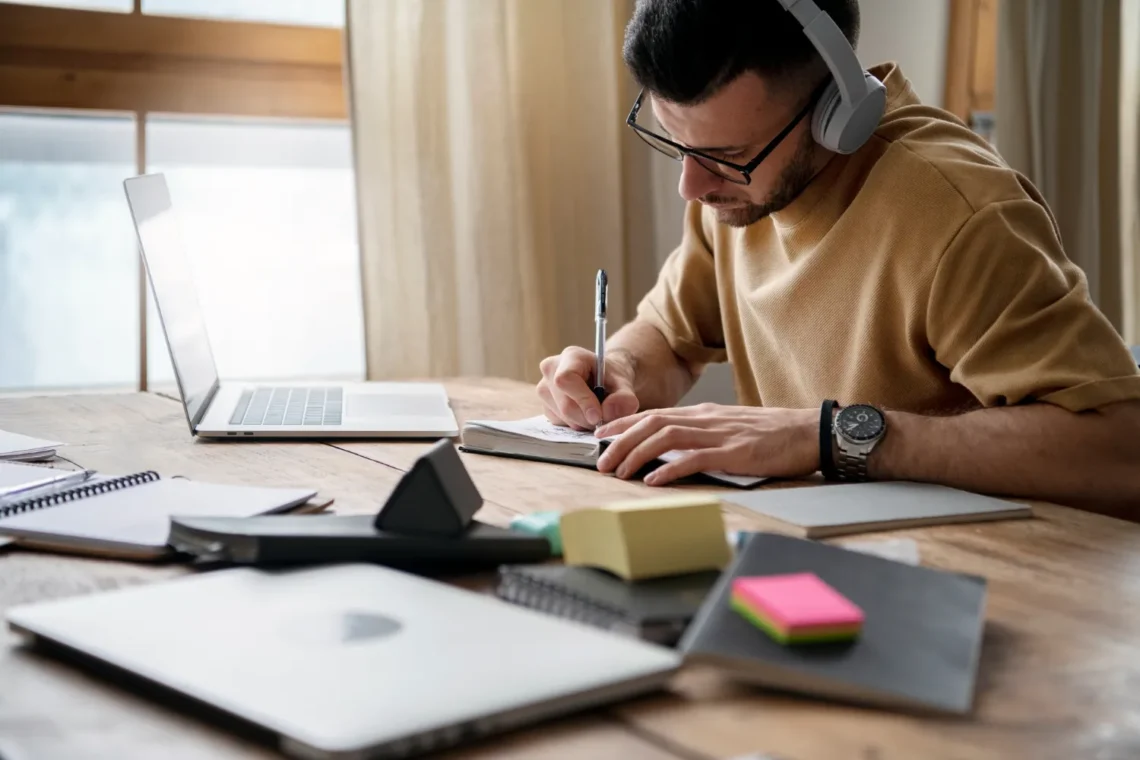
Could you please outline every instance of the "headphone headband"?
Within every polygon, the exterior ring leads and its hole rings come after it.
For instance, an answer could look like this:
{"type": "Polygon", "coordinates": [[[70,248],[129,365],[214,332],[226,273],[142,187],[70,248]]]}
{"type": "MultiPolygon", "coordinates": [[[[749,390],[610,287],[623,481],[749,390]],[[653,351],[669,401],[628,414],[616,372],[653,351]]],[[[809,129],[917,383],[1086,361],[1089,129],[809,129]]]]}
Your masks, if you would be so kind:
{"type": "Polygon", "coordinates": [[[863,69],[852,46],[829,14],[821,10],[813,0],[778,0],[784,9],[794,16],[830,71],[833,82],[820,101],[813,119],[812,128],[816,141],[828,149],[842,153],[851,153],[867,141],[876,128],[885,108],[886,94],[883,84],[863,69]]]}
{"type": "Polygon", "coordinates": [[[811,0],[778,0],[782,6],[796,18],[803,28],[805,34],[819,53],[836,81],[843,100],[849,103],[857,103],[868,91],[862,67],[850,43],[831,17],[823,11],[811,0]]]}

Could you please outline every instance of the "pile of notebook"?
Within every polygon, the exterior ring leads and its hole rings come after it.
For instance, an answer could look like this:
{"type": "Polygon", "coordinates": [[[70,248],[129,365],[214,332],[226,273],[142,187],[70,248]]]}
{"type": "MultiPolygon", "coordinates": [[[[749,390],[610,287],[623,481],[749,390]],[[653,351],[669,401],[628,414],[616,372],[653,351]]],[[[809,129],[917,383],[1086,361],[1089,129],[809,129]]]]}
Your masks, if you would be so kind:
{"type": "Polygon", "coordinates": [[[113,477],[87,470],[72,471],[31,464],[0,462],[0,541],[55,551],[134,559],[158,559],[174,553],[168,541],[172,517],[201,515],[247,518],[257,515],[312,512],[324,509],[332,500],[318,498],[316,490],[301,488],[282,488],[211,483],[176,477],[165,478],[150,470],[113,477]]]}
{"type": "MultiPolygon", "coordinates": [[[[724,566],[636,579],[625,566],[637,556],[644,562],[652,549],[617,530],[590,539],[621,560],[576,564],[571,540],[575,532],[562,531],[568,563],[501,566],[496,592],[501,599],[566,619],[677,649],[687,662],[715,666],[734,679],[774,689],[898,709],[961,714],[970,711],[984,631],[986,583],[983,578],[919,566],[916,543],[908,538],[855,542],[850,546],[822,544],[812,538],[936,524],[1032,517],[1028,506],[938,486],[912,483],[875,483],[764,491],[742,495],[728,490],[718,494],[723,504],[743,508],[756,515],[772,532],[727,532],[733,556],[724,566]],[[744,605],[741,589],[778,587],[786,581],[815,592],[783,594],[783,610],[744,605]],[[828,618],[838,608],[845,616],[828,618]]],[[[577,510],[562,517],[578,525],[577,510]]],[[[613,525],[634,524],[633,520],[614,519],[613,525]]]]}
{"type": "Polygon", "coordinates": [[[0,461],[45,461],[55,457],[59,446],[64,445],[59,442],[36,438],[17,433],[0,430],[0,461]]]}

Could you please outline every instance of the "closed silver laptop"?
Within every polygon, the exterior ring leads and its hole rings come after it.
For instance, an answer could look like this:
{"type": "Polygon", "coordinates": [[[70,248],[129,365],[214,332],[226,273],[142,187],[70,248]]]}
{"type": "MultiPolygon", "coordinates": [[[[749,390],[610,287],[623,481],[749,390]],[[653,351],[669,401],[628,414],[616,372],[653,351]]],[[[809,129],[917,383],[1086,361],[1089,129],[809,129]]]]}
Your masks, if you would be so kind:
{"type": "Polygon", "coordinates": [[[162,685],[271,731],[285,754],[297,758],[351,760],[416,756],[557,716],[634,696],[663,687],[682,663],[676,651],[551,616],[484,595],[376,565],[347,564],[295,570],[226,569],[170,581],[12,608],[6,616],[14,631],[52,642],[162,685]]]}
{"type": "Polygon", "coordinates": [[[249,384],[220,380],[204,320],[165,177],[158,173],[125,179],[124,188],[188,422],[193,435],[228,438],[305,437],[441,438],[458,436],[458,425],[442,384],[415,382],[324,382],[249,384]]]}

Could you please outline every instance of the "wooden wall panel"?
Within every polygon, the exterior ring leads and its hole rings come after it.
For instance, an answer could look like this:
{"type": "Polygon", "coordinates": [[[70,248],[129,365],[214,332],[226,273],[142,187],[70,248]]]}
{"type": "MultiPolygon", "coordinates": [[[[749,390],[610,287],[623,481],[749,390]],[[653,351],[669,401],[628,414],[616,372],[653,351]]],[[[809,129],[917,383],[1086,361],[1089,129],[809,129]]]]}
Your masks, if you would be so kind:
{"type": "Polygon", "coordinates": [[[968,123],[972,112],[993,110],[996,78],[997,4],[1000,0],[951,0],[948,36],[944,108],[968,123]]]}
{"type": "Polygon", "coordinates": [[[343,71],[343,35],[339,30],[279,25],[70,10],[0,3],[0,106],[89,109],[327,119],[347,119],[343,71]]]}

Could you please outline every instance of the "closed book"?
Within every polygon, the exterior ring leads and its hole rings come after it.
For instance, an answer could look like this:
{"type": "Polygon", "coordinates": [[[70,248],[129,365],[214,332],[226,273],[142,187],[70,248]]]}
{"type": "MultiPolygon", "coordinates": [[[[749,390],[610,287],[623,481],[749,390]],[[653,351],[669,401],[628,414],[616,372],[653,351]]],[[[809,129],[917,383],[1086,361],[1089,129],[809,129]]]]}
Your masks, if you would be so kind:
{"type": "Polygon", "coordinates": [[[972,710],[976,676],[983,638],[986,585],[985,578],[914,566],[805,539],[770,533],[755,533],[744,545],[710,592],[677,646],[688,663],[717,666],[733,679],[765,687],[842,701],[919,712],[966,714],[972,710]],[[731,607],[732,581],[737,577],[763,576],[811,572],[860,608],[865,618],[858,637],[854,641],[789,645],[779,643],[731,607]]]}
{"type": "Polygon", "coordinates": [[[500,570],[496,594],[505,600],[565,618],[665,645],[674,645],[699,608],[705,597],[720,575],[719,571],[705,571],[639,581],[628,581],[601,570],[585,567],[548,564],[504,566],[500,570]]]}

